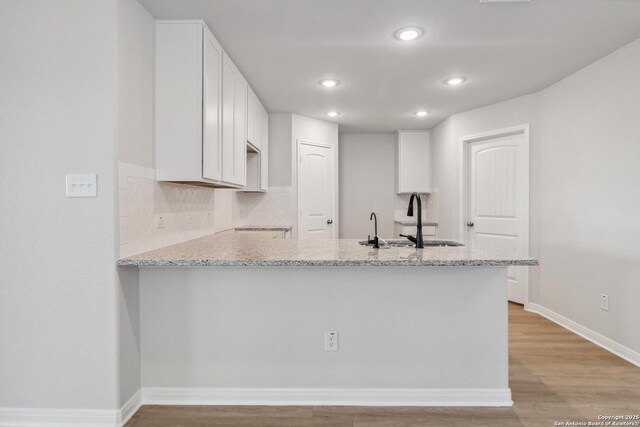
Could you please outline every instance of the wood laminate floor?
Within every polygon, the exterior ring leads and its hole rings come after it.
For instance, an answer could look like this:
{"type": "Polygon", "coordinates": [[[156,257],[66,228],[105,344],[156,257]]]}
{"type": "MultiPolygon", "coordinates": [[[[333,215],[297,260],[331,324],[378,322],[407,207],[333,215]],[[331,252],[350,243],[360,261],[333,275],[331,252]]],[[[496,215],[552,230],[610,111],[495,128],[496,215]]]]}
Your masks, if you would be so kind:
{"type": "Polygon", "coordinates": [[[540,316],[524,311],[521,306],[509,304],[510,334],[510,385],[515,405],[509,408],[454,408],[376,407],[309,407],[219,406],[166,406],[144,405],[125,426],[128,427],[166,427],[170,426],[191,427],[225,426],[232,427],[258,426],[271,427],[317,426],[328,427],[348,427],[488,426],[554,426],[554,422],[581,421],[598,421],[598,415],[640,414],[640,369],[540,316]]]}

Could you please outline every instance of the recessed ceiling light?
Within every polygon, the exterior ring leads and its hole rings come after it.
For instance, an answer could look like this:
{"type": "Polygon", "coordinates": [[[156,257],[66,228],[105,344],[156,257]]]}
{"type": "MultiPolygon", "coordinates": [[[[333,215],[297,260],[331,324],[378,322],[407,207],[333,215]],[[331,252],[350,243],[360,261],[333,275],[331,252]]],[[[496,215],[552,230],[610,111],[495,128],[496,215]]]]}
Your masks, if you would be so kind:
{"type": "Polygon", "coordinates": [[[339,116],[340,114],[339,112],[335,111],[330,111],[326,113],[326,115],[333,118],[339,116]]]}
{"type": "Polygon", "coordinates": [[[405,41],[409,41],[414,40],[422,36],[423,32],[422,28],[414,27],[406,27],[408,28],[403,28],[399,30],[395,33],[395,37],[400,40],[405,41]]]}
{"type": "Polygon", "coordinates": [[[428,115],[428,111],[421,110],[414,113],[415,116],[420,117],[424,117],[428,115]]]}
{"type": "Polygon", "coordinates": [[[466,78],[461,76],[457,76],[459,77],[453,77],[449,78],[444,81],[444,84],[451,86],[456,86],[462,83],[466,80],[466,78]]]}
{"type": "Polygon", "coordinates": [[[331,79],[320,80],[319,84],[327,88],[332,88],[340,84],[339,80],[331,79]]]}

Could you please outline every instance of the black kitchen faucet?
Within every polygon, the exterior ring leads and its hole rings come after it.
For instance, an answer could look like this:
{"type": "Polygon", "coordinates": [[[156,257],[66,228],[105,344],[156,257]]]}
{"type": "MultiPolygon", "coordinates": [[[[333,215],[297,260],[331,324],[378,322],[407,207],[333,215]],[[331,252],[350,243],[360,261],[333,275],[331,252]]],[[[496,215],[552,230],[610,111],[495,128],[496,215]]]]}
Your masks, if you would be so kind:
{"type": "Polygon", "coordinates": [[[424,248],[422,230],[422,211],[421,200],[420,196],[417,192],[411,193],[411,195],[407,212],[407,216],[414,217],[414,211],[413,207],[414,199],[418,200],[417,201],[417,224],[416,235],[415,237],[408,235],[399,235],[405,237],[416,245],[415,248],[424,248]]]}

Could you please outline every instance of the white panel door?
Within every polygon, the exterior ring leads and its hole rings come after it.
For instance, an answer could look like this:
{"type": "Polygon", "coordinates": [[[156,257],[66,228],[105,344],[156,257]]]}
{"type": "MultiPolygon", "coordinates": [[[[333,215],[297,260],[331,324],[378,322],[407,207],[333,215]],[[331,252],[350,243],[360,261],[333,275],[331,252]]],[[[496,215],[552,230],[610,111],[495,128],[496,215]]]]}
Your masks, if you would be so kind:
{"type": "MultiPolygon", "coordinates": [[[[468,205],[467,239],[472,243],[482,248],[522,256],[528,256],[528,206],[529,184],[528,140],[524,132],[515,135],[503,136],[470,143],[468,165],[468,205]]],[[[527,296],[528,272],[526,267],[508,267],[509,300],[524,304],[527,296]]]]}
{"type": "Polygon", "coordinates": [[[334,238],[334,203],[335,197],[334,172],[333,147],[309,144],[301,142],[299,145],[298,186],[299,230],[298,234],[300,239],[311,238],[334,238]]]}

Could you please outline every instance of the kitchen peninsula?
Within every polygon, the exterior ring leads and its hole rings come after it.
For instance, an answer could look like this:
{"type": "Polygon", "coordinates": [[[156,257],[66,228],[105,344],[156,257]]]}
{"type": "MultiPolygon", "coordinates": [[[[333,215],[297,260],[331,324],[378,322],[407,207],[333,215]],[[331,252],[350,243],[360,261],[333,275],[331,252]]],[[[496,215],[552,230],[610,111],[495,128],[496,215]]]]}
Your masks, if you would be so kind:
{"type": "Polygon", "coordinates": [[[508,383],[507,266],[537,266],[537,260],[485,251],[471,246],[370,248],[355,240],[298,240],[266,239],[229,234],[204,237],[119,260],[123,270],[139,268],[140,304],[141,378],[145,403],[256,404],[281,404],[510,406],[512,402],[508,383]],[[337,351],[326,351],[325,335],[337,331],[337,351]]]}

